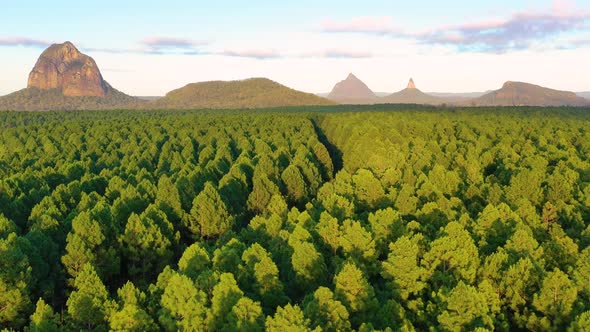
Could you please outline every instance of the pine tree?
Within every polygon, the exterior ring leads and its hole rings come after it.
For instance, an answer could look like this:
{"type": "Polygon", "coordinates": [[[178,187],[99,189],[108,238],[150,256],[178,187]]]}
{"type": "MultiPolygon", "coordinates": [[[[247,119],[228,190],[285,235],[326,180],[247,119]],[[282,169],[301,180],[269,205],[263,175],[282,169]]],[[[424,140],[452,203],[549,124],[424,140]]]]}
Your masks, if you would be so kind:
{"type": "Polygon", "coordinates": [[[343,331],[351,331],[351,325],[349,321],[349,314],[345,306],[339,301],[334,298],[334,295],[330,289],[325,287],[319,287],[305,302],[304,313],[306,317],[309,317],[314,327],[320,327],[324,331],[330,332],[343,331]]]}
{"type": "Polygon", "coordinates": [[[107,290],[91,264],[85,264],[78,274],[74,282],[74,286],[75,290],[71,293],[67,301],[68,312],[74,322],[81,328],[88,329],[106,329],[107,315],[110,307],[107,290]]]}
{"type": "Polygon", "coordinates": [[[26,331],[35,332],[56,332],[60,331],[59,321],[59,317],[54,312],[50,305],[46,304],[43,299],[40,298],[37,303],[35,312],[31,315],[30,319],[30,323],[26,331]]]}
{"type": "Polygon", "coordinates": [[[188,228],[195,236],[200,236],[204,238],[212,238],[220,236],[232,228],[233,224],[233,218],[229,213],[217,190],[211,182],[207,182],[204,188],[194,200],[192,208],[190,212],[188,228]]]}

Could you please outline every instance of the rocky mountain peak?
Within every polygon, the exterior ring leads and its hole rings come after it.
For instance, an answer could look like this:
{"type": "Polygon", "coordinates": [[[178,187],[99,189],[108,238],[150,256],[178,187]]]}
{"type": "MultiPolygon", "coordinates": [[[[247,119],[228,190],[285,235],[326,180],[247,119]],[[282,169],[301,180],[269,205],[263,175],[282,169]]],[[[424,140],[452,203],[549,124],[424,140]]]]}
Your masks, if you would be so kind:
{"type": "Polygon", "coordinates": [[[349,74],[346,79],[347,80],[358,80],[358,79],[353,73],[349,73],[349,74]]]}
{"type": "Polygon", "coordinates": [[[28,88],[37,88],[42,90],[61,89],[63,96],[106,96],[109,86],[103,79],[99,69],[94,60],[90,57],[80,52],[72,43],[67,41],[61,44],[53,44],[43,52],[37,61],[29,76],[28,83],[28,88]]]}
{"type": "Polygon", "coordinates": [[[338,82],[334,87],[332,91],[328,96],[328,99],[339,101],[345,101],[354,100],[358,101],[369,100],[376,98],[375,94],[368,88],[369,87],[354,75],[355,74],[350,73],[345,80],[338,82]]]}
{"type": "Polygon", "coordinates": [[[411,77],[407,86],[407,89],[416,89],[416,86],[412,78],[411,77]]]}

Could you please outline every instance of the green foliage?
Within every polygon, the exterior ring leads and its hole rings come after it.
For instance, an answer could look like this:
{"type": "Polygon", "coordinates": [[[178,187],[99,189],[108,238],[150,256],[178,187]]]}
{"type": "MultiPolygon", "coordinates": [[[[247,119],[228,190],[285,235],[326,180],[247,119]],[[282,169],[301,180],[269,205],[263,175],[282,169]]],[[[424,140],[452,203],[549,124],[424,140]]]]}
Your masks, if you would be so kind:
{"type": "MultiPolygon", "coordinates": [[[[277,308],[275,315],[267,317],[265,325],[266,331],[273,332],[299,332],[312,331],[310,321],[309,319],[305,318],[303,313],[297,305],[293,306],[288,303],[286,306],[277,308]]],[[[322,331],[318,328],[313,331],[322,331]]]]}
{"type": "Polygon", "coordinates": [[[165,97],[158,100],[150,107],[157,109],[187,109],[210,108],[218,109],[231,108],[257,108],[283,106],[306,105],[330,105],[334,103],[326,99],[310,94],[297,91],[286,87],[265,78],[253,78],[241,81],[218,81],[195,83],[189,84],[182,88],[171,91],[165,97]]]}
{"type": "Polygon", "coordinates": [[[221,235],[230,230],[233,224],[233,218],[229,213],[226,206],[218,192],[211,182],[207,182],[204,188],[194,200],[190,214],[188,218],[189,222],[188,227],[193,234],[206,238],[216,237],[221,235]]]}
{"type": "Polygon", "coordinates": [[[489,310],[485,296],[472,286],[466,285],[461,281],[451,292],[445,300],[446,304],[446,310],[438,316],[438,321],[445,330],[453,331],[472,330],[479,328],[484,328],[493,329],[493,321],[489,314],[489,310]]]}
{"type": "Polygon", "coordinates": [[[305,316],[310,318],[312,322],[312,326],[322,328],[323,331],[351,331],[351,326],[349,320],[349,314],[345,306],[338,300],[334,299],[334,295],[330,289],[325,287],[319,287],[314,293],[306,302],[304,309],[305,316]]]}
{"type": "Polygon", "coordinates": [[[102,282],[91,264],[85,264],[76,277],[74,283],[74,290],[69,297],[67,301],[68,312],[72,319],[76,327],[87,329],[91,329],[106,330],[107,317],[109,310],[109,295],[106,288],[102,282]]]}
{"type": "Polygon", "coordinates": [[[154,331],[306,331],[313,330],[342,331],[486,330],[587,331],[590,303],[590,163],[590,112],[573,109],[444,109],[372,105],[240,111],[114,111],[94,112],[0,113],[0,329],[39,331],[73,330],[154,331]]]}
{"type": "Polygon", "coordinates": [[[55,314],[53,310],[43,299],[39,299],[36,305],[35,312],[31,315],[30,320],[30,324],[26,330],[32,332],[55,332],[60,331],[59,322],[59,318],[57,314],[55,314]]]}

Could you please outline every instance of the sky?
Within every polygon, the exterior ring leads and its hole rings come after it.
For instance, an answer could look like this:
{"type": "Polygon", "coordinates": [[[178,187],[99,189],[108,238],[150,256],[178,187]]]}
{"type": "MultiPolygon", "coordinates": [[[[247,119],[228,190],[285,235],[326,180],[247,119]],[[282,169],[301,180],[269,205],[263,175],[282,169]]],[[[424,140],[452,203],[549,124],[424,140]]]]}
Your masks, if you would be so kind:
{"type": "Polygon", "coordinates": [[[308,92],[329,92],[335,84],[352,72],[376,92],[393,92],[403,89],[411,76],[422,91],[451,92],[473,92],[497,89],[507,80],[522,81],[568,91],[590,91],[590,1],[546,0],[500,0],[488,1],[458,0],[403,0],[324,1],[320,0],[279,1],[275,0],[196,0],[138,1],[132,0],[70,1],[60,0],[44,1],[21,0],[1,2],[0,19],[0,96],[26,87],[28,75],[40,53],[51,44],[71,41],[82,51],[95,59],[105,79],[114,87],[130,95],[158,96],[192,82],[266,77],[293,88],[308,92]]]}

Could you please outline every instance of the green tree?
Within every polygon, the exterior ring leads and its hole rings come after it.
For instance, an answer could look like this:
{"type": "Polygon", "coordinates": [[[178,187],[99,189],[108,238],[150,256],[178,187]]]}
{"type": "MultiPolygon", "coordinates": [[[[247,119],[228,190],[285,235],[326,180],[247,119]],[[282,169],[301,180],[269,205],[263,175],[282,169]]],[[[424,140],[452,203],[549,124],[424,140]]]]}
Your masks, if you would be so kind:
{"type": "Polygon", "coordinates": [[[158,190],[156,194],[156,204],[167,216],[170,221],[176,224],[178,224],[182,218],[184,213],[182,209],[180,195],[178,189],[166,175],[163,175],[158,182],[158,190]]]}
{"type": "Polygon", "coordinates": [[[335,291],[334,291],[336,299],[340,300],[344,304],[345,304],[351,313],[357,313],[371,310],[375,308],[376,304],[374,289],[368,281],[363,272],[352,262],[346,262],[338,274],[334,277],[335,291]]]}
{"type": "Polygon", "coordinates": [[[7,238],[0,238],[0,326],[19,328],[25,321],[23,314],[28,311],[31,305],[30,294],[32,271],[28,258],[18,244],[19,239],[15,233],[10,233],[7,238]]]}
{"type": "Polygon", "coordinates": [[[577,316],[570,326],[567,331],[570,332],[589,332],[590,330],[590,311],[585,311],[585,312],[577,316]]]}
{"type": "Polygon", "coordinates": [[[39,299],[37,303],[35,312],[31,315],[30,319],[30,323],[26,331],[37,332],[56,332],[60,331],[59,321],[59,317],[54,312],[50,305],[46,304],[43,299],[39,299]]]}
{"type": "Polygon", "coordinates": [[[118,295],[117,308],[113,310],[109,318],[110,328],[111,331],[158,331],[158,327],[154,322],[151,316],[143,309],[144,303],[146,299],[146,295],[134,286],[132,282],[128,282],[117,291],[118,295]]]}
{"type": "Polygon", "coordinates": [[[570,321],[570,315],[578,295],[578,290],[565,273],[558,269],[548,273],[546,277],[543,279],[542,286],[539,293],[535,294],[533,301],[533,306],[546,316],[542,319],[548,321],[540,323],[544,325],[550,324],[555,328],[560,329],[565,323],[570,321]]]}
{"type": "Polygon", "coordinates": [[[194,200],[193,205],[188,218],[189,223],[188,228],[194,235],[206,238],[214,238],[224,234],[233,227],[233,218],[229,213],[217,190],[211,182],[207,182],[204,188],[194,200]]]}
{"type": "MultiPolygon", "coordinates": [[[[274,316],[268,316],[265,323],[266,331],[273,332],[299,332],[312,331],[310,321],[309,319],[305,318],[303,313],[300,308],[296,305],[287,304],[285,307],[278,307],[274,316]]],[[[319,328],[313,331],[322,331],[319,328]]]]}
{"type": "Polygon", "coordinates": [[[426,286],[425,279],[427,272],[425,268],[421,266],[420,262],[423,252],[420,243],[424,238],[420,235],[416,235],[412,237],[404,236],[400,238],[394,243],[390,244],[390,252],[387,259],[382,264],[382,270],[381,275],[386,279],[390,281],[393,289],[400,296],[402,300],[407,300],[410,295],[418,295],[426,286]]]}
{"type": "Polygon", "coordinates": [[[474,330],[476,328],[484,328],[493,329],[493,319],[489,315],[489,309],[484,295],[479,293],[477,289],[471,286],[467,285],[460,281],[445,300],[446,306],[446,310],[438,316],[438,321],[445,330],[452,331],[474,330]]]}
{"type": "Polygon", "coordinates": [[[405,227],[400,214],[391,208],[380,210],[378,210],[374,213],[369,213],[368,219],[375,242],[376,247],[379,253],[383,253],[387,251],[387,247],[390,242],[394,241],[405,233],[405,227]]]}
{"type": "Polygon", "coordinates": [[[260,306],[259,302],[255,302],[246,297],[241,297],[232,308],[231,313],[226,317],[226,321],[220,330],[223,331],[255,332],[264,330],[264,315],[260,306]]]}
{"type": "Polygon", "coordinates": [[[188,276],[193,279],[197,278],[201,272],[211,267],[211,261],[208,252],[198,243],[194,243],[185,250],[183,254],[178,263],[179,271],[183,274],[188,276]]]}
{"type": "Polygon", "coordinates": [[[479,266],[479,258],[478,251],[469,232],[464,229],[462,225],[457,222],[449,222],[444,230],[444,235],[432,242],[429,251],[425,254],[422,262],[429,274],[433,276],[435,282],[441,282],[447,285],[452,284],[453,279],[456,281],[463,280],[471,284],[475,279],[476,273],[479,266]]]}
{"type": "Polygon", "coordinates": [[[247,203],[248,209],[252,212],[260,214],[260,213],[264,212],[273,195],[277,194],[280,195],[280,191],[276,184],[269,179],[267,175],[261,174],[255,174],[252,181],[253,185],[252,190],[248,197],[247,203]]]}
{"type": "Polygon", "coordinates": [[[166,215],[152,205],[139,216],[134,213],[132,213],[127,222],[124,233],[121,237],[121,241],[123,245],[123,252],[126,258],[129,274],[134,277],[139,277],[143,280],[149,280],[157,274],[170,260],[173,254],[172,241],[177,242],[174,238],[167,237],[170,233],[172,226],[168,221],[166,215]]]}
{"type": "Polygon", "coordinates": [[[245,265],[246,271],[249,277],[244,281],[245,289],[250,289],[254,294],[253,298],[261,301],[268,313],[273,310],[278,306],[283,304],[287,299],[284,294],[283,289],[283,285],[279,278],[279,270],[268,252],[258,243],[255,243],[243,252],[242,259],[245,265]]]}
{"type": "Polygon", "coordinates": [[[293,165],[289,165],[281,174],[281,179],[286,189],[286,192],[290,202],[294,204],[301,204],[305,199],[307,195],[306,184],[304,179],[300,172],[298,167],[293,165]]]}
{"type": "Polygon", "coordinates": [[[578,256],[578,260],[573,271],[573,278],[575,282],[580,293],[585,294],[586,298],[590,300],[590,247],[586,247],[578,256]]]}
{"type": "Polygon", "coordinates": [[[356,199],[360,204],[360,208],[366,210],[371,210],[377,208],[385,196],[384,190],[381,184],[371,171],[364,169],[359,169],[352,178],[354,185],[354,191],[356,199]]]}
{"type": "Polygon", "coordinates": [[[224,273],[220,275],[220,281],[213,289],[211,303],[211,310],[208,318],[209,330],[220,330],[224,324],[227,316],[231,314],[233,308],[244,295],[238,286],[233,274],[229,273],[224,273]]]}
{"type": "Polygon", "coordinates": [[[67,237],[66,253],[61,260],[70,276],[72,281],[76,278],[82,267],[88,263],[97,266],[96,270],[102,278],[108,279],[112,275],[118,274],[120,265],[120,260],[116,249],[115,242],[106,237],[113,236],[113,232],[109,231],[106,227],[112,222],[108,208],[101,203],[90,211],[83,211],[74,218],[72,222],[72,230],[67,237]]]}
{"type": "Polygon", "coordinates": [[[206,322],[206,294],[197,288],[191,279],[186,276],[173,272],[170,276],[165,287],[160,301],[161,307],[159,311],[159,322],[165,331],[176,331],[180,330],[187,331],[203,331],[207,329],[206,322]]]}
{"type": "Polygon", "coordinates": [[[318,252],[313,244],[309,242],[297,242],[292,245],[293,251],[291,258],[291,263],[298,285],[304,289],[312,289],[323,283],[326,274],[327,268],[323,259],[323,256],[318,252]]]}
{"type": "Polygon", "coordinates": [[[340,236],[340,245],[347,256],[352,257],[360,261],[371,263],[375,260],[377,253],[375,247],[375,242],[371,233],[364,228],[358,221],[349,220],[345,220],[341,227],[340,236]]]}
{"type": "Polygon", "coordinates": [[[332,250],[332,254],[335,255],[337,251],[341,246],[340,238],[341,238],[340,232],[340,228],[338,220],[330,215],[327,211],[321,213],[319,222],[316,226],[316,230],[319,235],[324,243],[326,245],[332,250]]]}
{"type": "Polygon", "coordinates": [[[349,314],[345,306],[339,301],[334,298],[334,295],[330,289],[325,287],[320,287],[314,292],[313,296],[309,295],[305,302],[304,311],[305,316],[310,318],[313,327],[320,328],[325,331],[351,331],[351,325],[349,321],[349,314]]]}
{"type": "Polygon", "coordinates": [[[89,330],[105,330],[107,326],[107,316],[111,305],[109,302],[107,290],[91,264],[85,264],[78,274],[74,282],[74,290],[70,295],[67,301],[67,309],[69,314],[73,321],[78,327],[89,330]]]}

